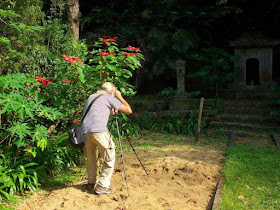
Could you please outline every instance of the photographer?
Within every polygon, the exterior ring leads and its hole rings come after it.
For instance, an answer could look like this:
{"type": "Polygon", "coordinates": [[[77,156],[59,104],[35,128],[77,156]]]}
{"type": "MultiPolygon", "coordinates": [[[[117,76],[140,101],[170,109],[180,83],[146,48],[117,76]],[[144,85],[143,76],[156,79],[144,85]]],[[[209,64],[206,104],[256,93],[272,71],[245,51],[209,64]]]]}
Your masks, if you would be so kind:
{"type": "Polygon", "coordinates": [[[94,94],[90,95],[86,102],[83,113],[84,115],[88,106],[94,98],[101,94],[103,95],[96,99],[92,105],[89,111],[82,124],[82,128],[85,139],[85,143],[87,162],[88,182],[87,186],[88,190],[94,189],[97,194],[108,194],[112,193],[110,186],[111,178],[113,173],[115,161],[115,145],[107,128],[109,116],[115,114],[118,110],[126,114],[131,114],[132,112],[130,105],[126,101],[122,96],[120,91],[116,90],[115,86],[111,82],[107,82],[101,85],[101,89],[94,94]],[[100,176],[96,181],[97,167],[97,156],[96,149],[97,145],[99,150],[101,157],[104,161],[100,176]]]}

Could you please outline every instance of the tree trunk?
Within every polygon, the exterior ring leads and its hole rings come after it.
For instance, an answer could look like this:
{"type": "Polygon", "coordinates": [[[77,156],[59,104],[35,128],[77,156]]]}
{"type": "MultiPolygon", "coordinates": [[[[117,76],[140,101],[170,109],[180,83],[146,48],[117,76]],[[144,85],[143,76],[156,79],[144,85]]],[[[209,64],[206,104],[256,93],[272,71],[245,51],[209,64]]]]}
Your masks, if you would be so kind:
{"type": "Polygon", "coordinates": [[[81,16],[81,14],[79,10],[79,0],[68,0],[67,3],[67,11],[68,21],[70,22],[71,30],[71,34],[73,41],[77,41],[79,38],[79,19],[81,16]]]}

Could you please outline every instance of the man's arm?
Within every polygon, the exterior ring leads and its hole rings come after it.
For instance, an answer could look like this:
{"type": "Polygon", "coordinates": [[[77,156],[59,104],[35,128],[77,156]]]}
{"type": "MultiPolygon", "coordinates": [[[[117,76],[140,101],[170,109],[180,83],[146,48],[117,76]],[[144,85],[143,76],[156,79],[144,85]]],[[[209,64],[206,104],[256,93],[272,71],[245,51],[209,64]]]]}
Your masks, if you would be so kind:
{"type": "Polygon", "coordinates": [[[132,114],[132,110],[131,107],[126,100],[122,97],[121,92],[117,90],[116,92],[115,90],[115,95],[114,95],[123,105],[119,108],[119,112],[120,111],[128,115],[132,114]]]}

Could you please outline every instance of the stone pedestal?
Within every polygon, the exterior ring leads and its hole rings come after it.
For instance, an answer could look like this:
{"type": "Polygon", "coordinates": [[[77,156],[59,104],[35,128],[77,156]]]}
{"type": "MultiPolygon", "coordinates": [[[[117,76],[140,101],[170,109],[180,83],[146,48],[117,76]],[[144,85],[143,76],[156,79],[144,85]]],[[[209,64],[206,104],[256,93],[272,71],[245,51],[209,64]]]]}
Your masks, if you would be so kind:
{"type": "Polygon", "coordinates": [[[179,61],[176,61],[176,66],[177,82],[177,89],[179,94],[184,94],[185,92],[185,64],[186,62],[181,60],[177,60],[179,61]]]}

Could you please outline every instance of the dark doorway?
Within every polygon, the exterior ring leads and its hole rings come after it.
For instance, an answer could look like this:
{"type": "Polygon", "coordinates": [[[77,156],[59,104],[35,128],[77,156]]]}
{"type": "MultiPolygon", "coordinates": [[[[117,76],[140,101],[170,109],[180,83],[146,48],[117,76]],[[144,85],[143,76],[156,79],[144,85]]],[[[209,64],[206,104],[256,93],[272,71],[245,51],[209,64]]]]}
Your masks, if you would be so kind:
{"type": "Polygon", "coordinates": [[[251,58],[246,61],[246,85],[260,85],[259,78],[259,60],[255,58],[251,58]]]}

